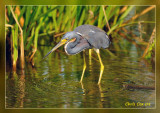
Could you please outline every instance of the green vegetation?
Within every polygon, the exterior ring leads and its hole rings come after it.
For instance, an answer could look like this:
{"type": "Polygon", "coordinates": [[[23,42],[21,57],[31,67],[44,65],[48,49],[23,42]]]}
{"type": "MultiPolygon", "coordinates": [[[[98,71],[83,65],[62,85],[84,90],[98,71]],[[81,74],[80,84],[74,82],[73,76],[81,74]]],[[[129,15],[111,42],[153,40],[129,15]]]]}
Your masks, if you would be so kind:
{"type": "MultiPolygon", "coordinates": [[[[134,25],[139,25],[152,24],[154,29],[154,19],[150,20],[139,20],[139,16],[140,17],[152,11],[156,8],[153,6],[145,6],[136,13],[135,10],[138,7],[132,6],[6,6],[6,40],[10,45],[11,51],[6,51],[7,55],[11,54],[12,64],[15,71],[16,69],[16,64],[19,57],[23,66],[24,58],[27,62],[31,62],[37,50],[38,44],[39,43],[46,45],[48,40],[52,39],[56,43],[59,41],[61,36],[67,32],[72,30],[78,26],[85,24],[95,25],[102,29],[106,31],[108,35],[112,35],[113,40],[112,41],[112,47],[107,51],[110,55],[115,56],[119,54],[117,53],[123,51],[127,54],[126,50],[131,47],[131,43],[137,47],[141,48],[141,46],[147,46],[149,38],[152,32],[148,33],[148,37],[143,37],[143,32],[139,28],[139,35],[136,35],[129,30],[134,29],[134,25]],[[43,36],[50,36],[50,39],[46,38],[39,38],[43,36]],[[140,38],[141,33],[143,38],[140,38]],[[131,28],[126,27],[131,26],[131,28]]],[[[147,58],[151,59],[152,55],[147,55],[147,58]]],[[[153,45],[152,47],[151,49],[153,49],[153,45]]]]}
{"type": "Polygon", "coordinates": [[[155,67],[154,63],[156,38],[155,37],[156,32],[155,25],[155,6],[74,6],[57,6],[6,6],[5,24],[6,28],[6,78],[5,76],[6,82],[6,108],[126,108],[130,107],[123,104],[129,101],[130,102],[148,102],[152,106],[129,106],[132,108],[155,108],[155,67]],[[62,47],[58,48],[55,52],[50,55],[44,60],[41,59],[57,44],[65,33],[73,30],[78,26],[83,25],[84,24],[88,24],[97,26],[105,31],[111,37],[112,42],[109,48],[100,50],[103,63],[105,68],[104,69],[101,85],[97,85],[100,72],[100,65],[97,54],[91,49],[86,51],[84,56],[82,56],[82,52],[75,55],[67,55],[62,47]],[[83,82],[79,83],[83,69],[83,57],[85,57],[86,63],[86,69],[83,82]]]}

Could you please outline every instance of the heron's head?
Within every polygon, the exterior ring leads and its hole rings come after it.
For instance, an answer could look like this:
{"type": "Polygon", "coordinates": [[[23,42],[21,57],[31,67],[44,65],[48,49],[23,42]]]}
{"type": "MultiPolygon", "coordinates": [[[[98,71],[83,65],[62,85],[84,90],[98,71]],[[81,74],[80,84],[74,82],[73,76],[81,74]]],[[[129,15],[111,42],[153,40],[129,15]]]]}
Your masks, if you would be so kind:
{"type": "Polygon", "coordinates": [[[63,36],[61,40],[62,41],[66,40],[65,41],[67,40],[68,41],[72,40],[75,36],[76,34],[77,36],[76,32],[72,31],[70,32],[68,32],[64,35],[63,36]]]}
{"type": "Polygon", "coordinates": [[[60,42],[49,52],[47,54],[43,59],[49,55],[51,53],[57,49],[61,46],[67,43],[68,42],[73,40],[74,42],[75,38],[74,37],[76,33],[73,31],[69,32],[67,32],[62,38],[60,42]]]}

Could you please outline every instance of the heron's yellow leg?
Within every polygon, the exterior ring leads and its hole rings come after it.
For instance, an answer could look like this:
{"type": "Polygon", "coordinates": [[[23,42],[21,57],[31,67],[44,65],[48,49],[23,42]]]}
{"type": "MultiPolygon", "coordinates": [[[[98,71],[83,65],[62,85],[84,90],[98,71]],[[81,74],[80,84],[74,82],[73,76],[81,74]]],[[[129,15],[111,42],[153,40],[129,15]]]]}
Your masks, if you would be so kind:
{"type": "Polygon", "coordinates": [[[100,63],[101,66],[99,79],[98,84],[100,84],[102,77],[103,72],[104,70],[104,66],[101,59],[99,49],[97,49],[95,50],[98,56],[100,63]]]}
{"type": "Polygon", "coordinates": [[[90,66],[92,62],[91,61],[92,49],[89,49],[89,64],[90,66]]]}
{"type": "Polygon", "coordinates": [[[86,67],[86,63],[85,56],[85,51],[83,51],[83,57],[84,61],[83,72],[82,73],[80,82],[82,82],[84,75],[86,67]]]}

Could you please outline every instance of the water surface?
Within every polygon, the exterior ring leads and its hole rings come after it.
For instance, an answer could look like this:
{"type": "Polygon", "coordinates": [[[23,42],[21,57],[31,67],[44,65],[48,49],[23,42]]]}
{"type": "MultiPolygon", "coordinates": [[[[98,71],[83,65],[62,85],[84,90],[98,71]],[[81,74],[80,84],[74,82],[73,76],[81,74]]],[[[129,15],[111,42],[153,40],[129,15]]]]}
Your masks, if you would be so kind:
{"type": "Polygon", "coordinates": [[[155,73],[153,68],[151,64],[143,60],[139,59],[139,57],[136,50],[134,49],[127,55],[123,55],[123,51],[119,53],[122,54],[117,57],[113,57],[109,56],[105,50],[101,50],[101,56],[105,67],[101,83],[100,85],[97,85],[98,80],[99,76],[100,66],[97,56],[93,50],[91,59],[87,50],[86,57],[87,67],[83,81],[83,84],[79,83],[83,67],[83,55],[82,53],[75,55],[69,56],[61,50],[55,52],[50,55],[45,60],[41,60],[45,55],[47,51],[51,50],[52,47],[40,46],[38,50],[34,59],[34,67],[26,63],[24,72],[18,69],[16,73],[13,72],[9,69],[7,69],[6,76],[6,107],[9,108],[155,108],[155,90],[147,89],[125,88],[124,86],[127,84],[131,84],[139,86],[155,87],[155,73]],[[139,103],[144,103],[143,105],[139,105],[139,103]]]}

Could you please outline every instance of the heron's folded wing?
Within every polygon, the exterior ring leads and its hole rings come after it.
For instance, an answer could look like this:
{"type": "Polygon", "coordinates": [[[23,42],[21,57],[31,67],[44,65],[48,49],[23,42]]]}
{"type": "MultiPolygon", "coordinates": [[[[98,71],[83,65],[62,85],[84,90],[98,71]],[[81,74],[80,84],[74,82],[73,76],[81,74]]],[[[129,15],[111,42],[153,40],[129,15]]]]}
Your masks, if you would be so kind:
{"type": "Polygon", "coordinates": [[[86,38],[89,43],[95,48],[98,49],[102,48],[106,48],[109,47],[110,43],[110,39],[109,38],[106,34],[102,32],[98,32],[94,33],[91,32],[86,36],[83,37],[86,38]]]}

